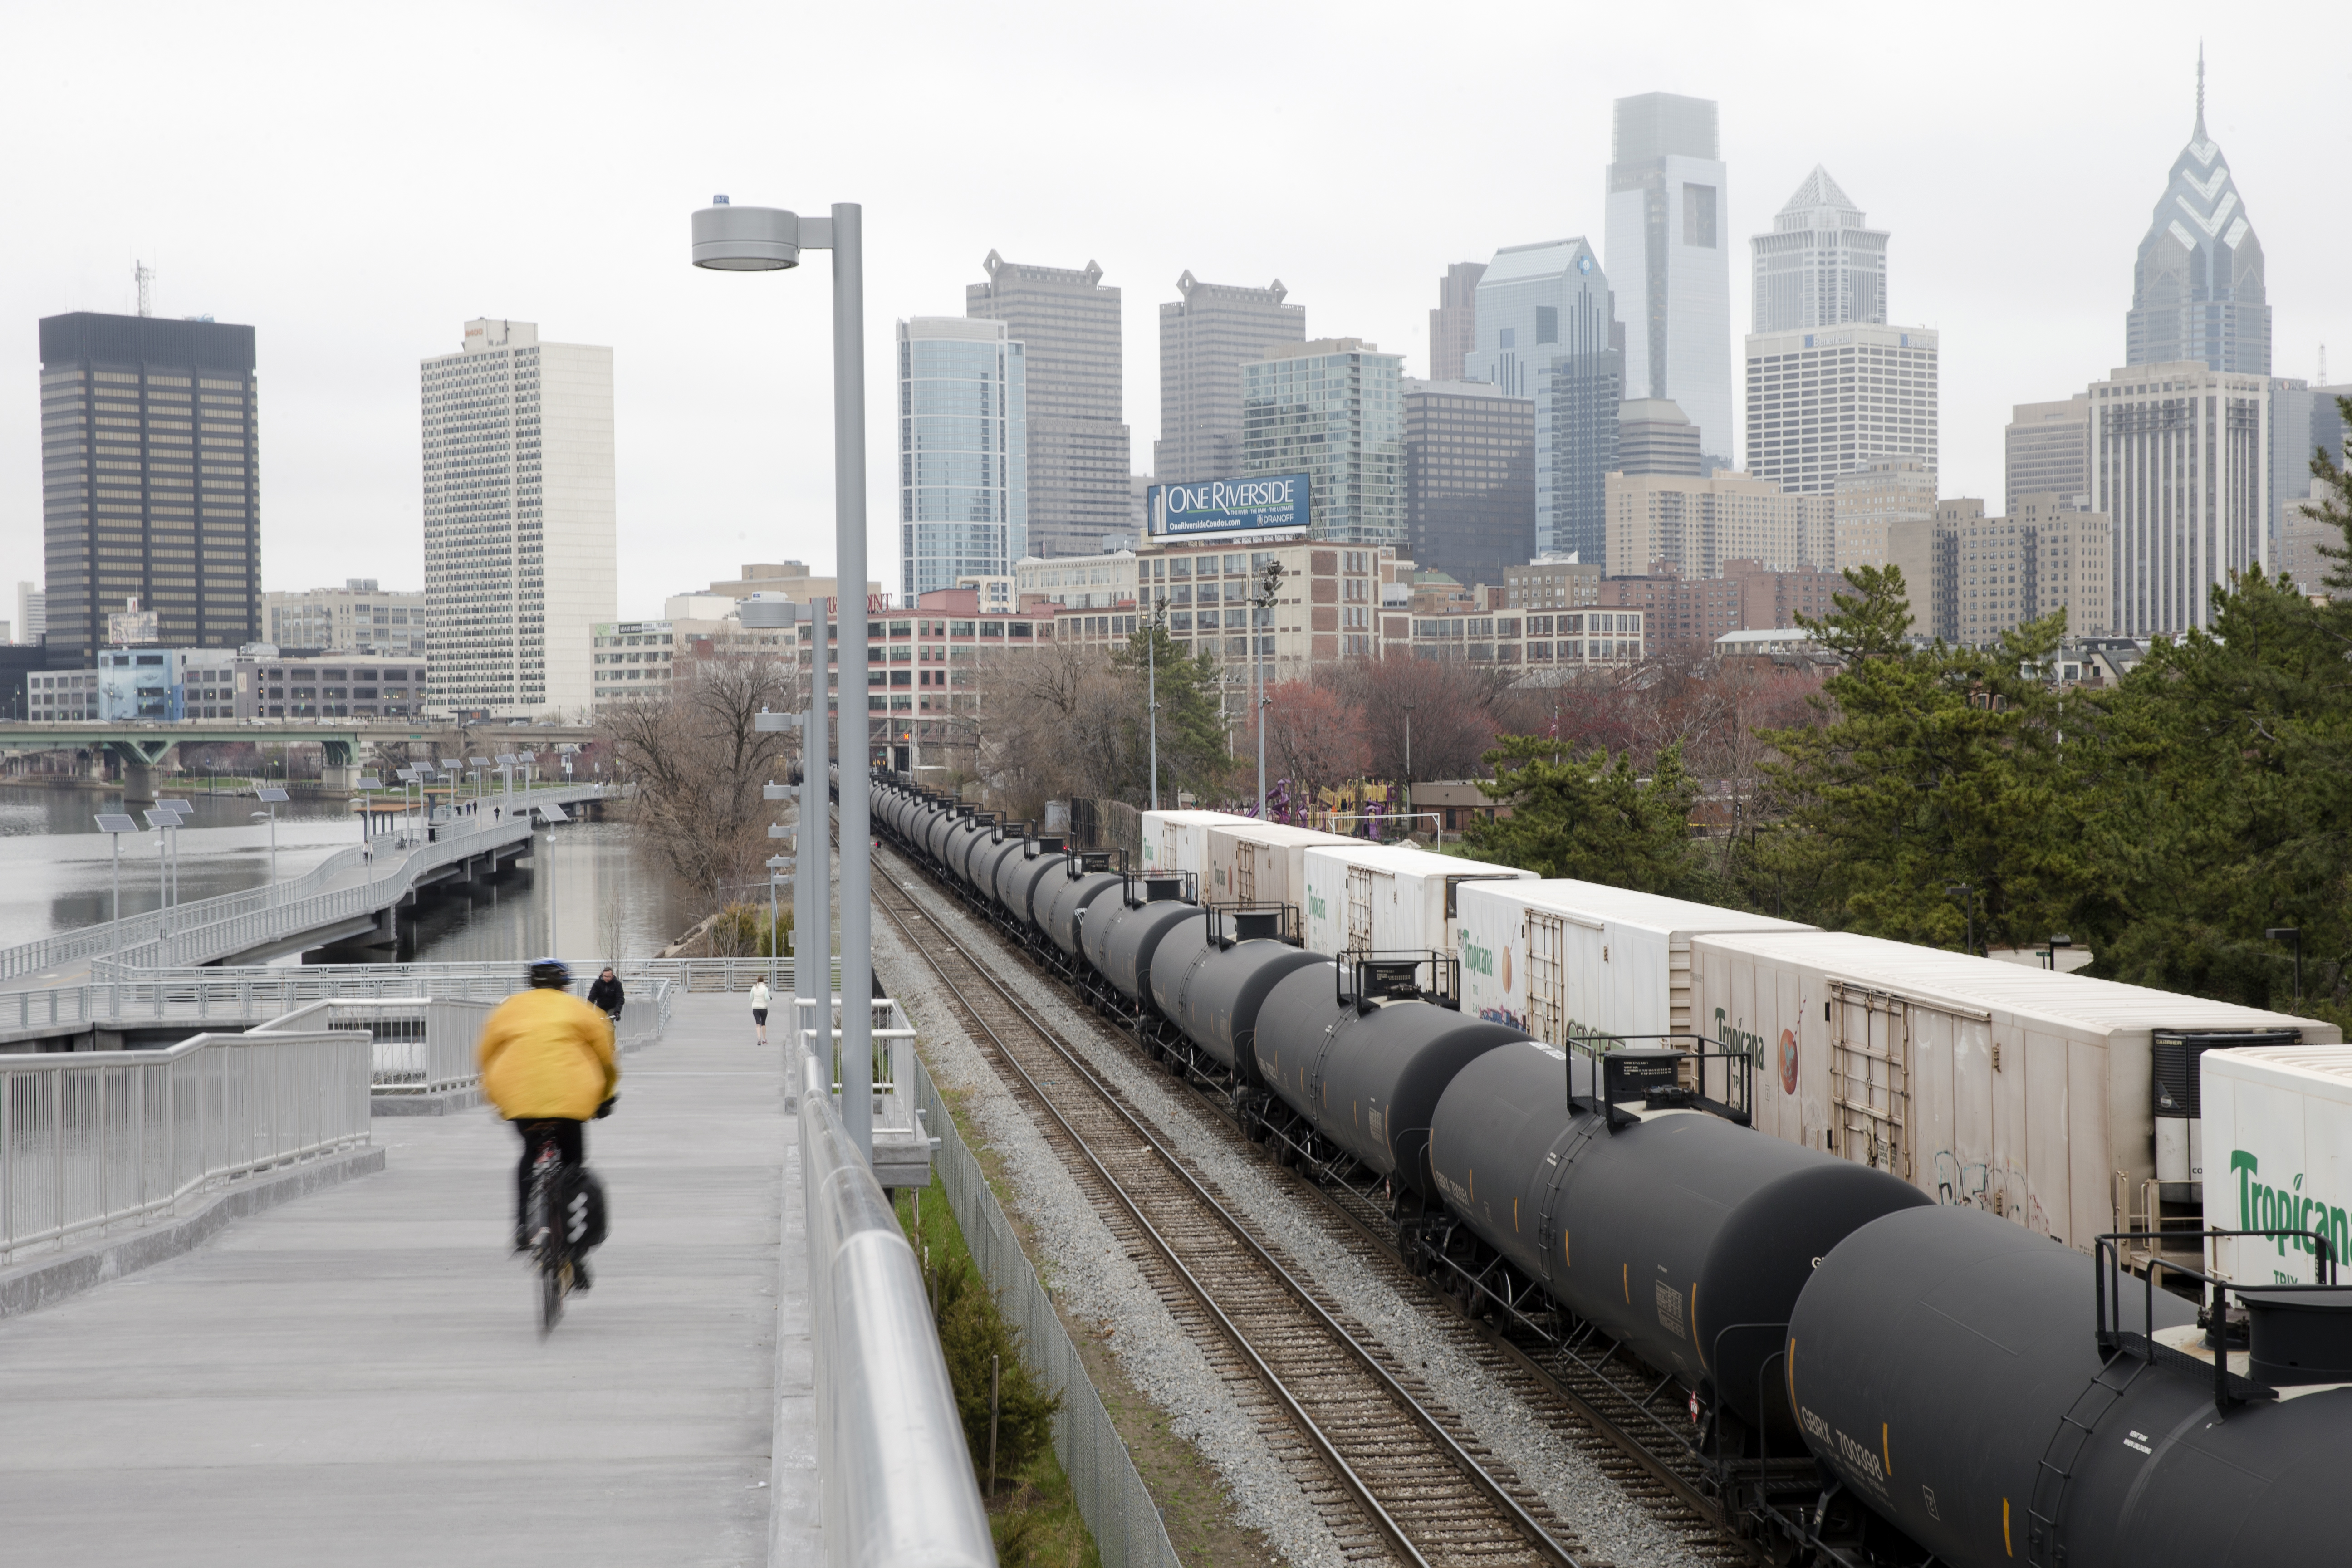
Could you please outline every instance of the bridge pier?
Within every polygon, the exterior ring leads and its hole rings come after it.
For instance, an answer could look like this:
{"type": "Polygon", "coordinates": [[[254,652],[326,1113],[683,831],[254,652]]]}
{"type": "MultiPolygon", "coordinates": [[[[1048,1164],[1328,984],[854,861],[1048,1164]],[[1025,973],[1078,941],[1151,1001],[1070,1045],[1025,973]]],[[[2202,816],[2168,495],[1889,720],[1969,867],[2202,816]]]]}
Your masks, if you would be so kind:
{"type": "Polygon", "coordinates": [[[321,765],[320,779],[322,792],[329,794],[349,794],[355,790],[362,770],[356,763],[324,761],[321,765]]]}
{"type": "Polygon", "coordinates": [[[158,798],[154,782],[155,769],[152,764],[125,759],[121,767],[122,792],[126,805],[135,803],[152,804],[158,798]]]}

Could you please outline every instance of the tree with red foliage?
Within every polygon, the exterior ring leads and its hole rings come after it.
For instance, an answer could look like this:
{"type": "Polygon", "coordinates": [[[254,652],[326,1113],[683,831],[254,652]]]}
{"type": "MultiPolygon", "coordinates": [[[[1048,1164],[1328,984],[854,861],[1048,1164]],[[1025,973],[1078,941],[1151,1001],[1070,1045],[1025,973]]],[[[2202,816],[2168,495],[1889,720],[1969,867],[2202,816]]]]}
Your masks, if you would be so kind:
{"type": "MultiPolygon", "coordinates": [[[[1268,771],[1290,781],[1293,798],[1310,803],[1318,790],[1349,784],[1364,775],[1370,754],[1354,712],[1335,690],[1309,680],[1292,679],[1274,683],[1266,689],[1266,730],[1268,771]]],[[[1253,727],[1240,751],[1244,757],[1255,757],[1256,740],[1253,727]]]]}

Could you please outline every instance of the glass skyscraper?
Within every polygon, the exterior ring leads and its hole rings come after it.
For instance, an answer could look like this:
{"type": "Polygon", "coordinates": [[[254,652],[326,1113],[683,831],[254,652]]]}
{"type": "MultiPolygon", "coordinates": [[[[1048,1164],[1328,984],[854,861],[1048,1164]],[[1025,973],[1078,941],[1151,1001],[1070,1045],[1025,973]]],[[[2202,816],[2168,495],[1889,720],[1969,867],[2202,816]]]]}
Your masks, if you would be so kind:
{"type": "Polygon", "coordinates": [[[1616,323],[1610,280],[1587,240],[1581,237],[1500,248],[1487,266],[1475,289],[1475,344],[1465,360],[1465,380],[1487,382],[1504,393],[1534,400],[1536,423],[1533,543],[1538,553],[1579,552],[1581,561],[1598,561],[1605,538],[1605,475],[1615,461],[1618,405],[1624,394],[1623,331],[1616,323]]]}
{"type": "Polygon", "coordinates": [[[902,593],[910,604],[921,593],[953,587],[962,575],[1010,576],[1013,563],[1028,552],[1028,437],[1024,346],[1002,321],[919,316],[898,323],[902,593]]]}
{"type": "Polygon", "coordinates": [[[2265,260],[2221,150],[2208,136],[2204,117],[2203,67],[2200,51],[2196,120],[2191,137],[2176,159],[2135,264],[2133,304],[2126,320],[2126,363],[2131,366],[2197,360],[2213,372],[2268,375],[2271,368],[2271,311],[2265,298],[2265,260]]]}
{"type": "Polygon", "coordinates": [[[1311,536],[1350,544],[1406,548],[1402,357],[1351,337],[1283,345],[1242,366],[1244,474],[1305,472],[1310,476],[1311,536]]]}
{"type": "Polygon", "coordinates": [[[1728,299],[1726,165],[1719,159],[1717,107],[1714,101],[1654,92],[1615,101],[1612,162],[1608,170],[1605,255],[1625,333],[1626,398],[1674,400],[1700,429],[1703,452],[1726,467],[1732,461],[1734,433],[1728,299]]]}

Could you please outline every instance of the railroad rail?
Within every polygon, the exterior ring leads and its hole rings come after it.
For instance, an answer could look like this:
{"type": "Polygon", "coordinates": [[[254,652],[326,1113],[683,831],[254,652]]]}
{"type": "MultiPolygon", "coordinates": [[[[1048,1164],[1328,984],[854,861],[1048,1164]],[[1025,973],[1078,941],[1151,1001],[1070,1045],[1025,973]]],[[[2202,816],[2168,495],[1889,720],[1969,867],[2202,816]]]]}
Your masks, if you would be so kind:
{"type": "Polygon", "coordinates": [[[1324,1517],[1350,1563],[1390,1557],[1413,1567],[1535,1565],[1576,1568],[1574,1536],[1537,1492],[1486,1450],[1460,1417],[1442,1406],[1414,1373],[1393,1362],[1192,1169],[1056,1030],[1023,1002],[955,932],[930,914],[909,889],[886,871],[875,877],[876,901],[933,972],[976,1038],[987,1040],[1045,1120],[1045,1132],[1082,1185],[1095,1190],[1105,1222],[1229,1386],[1260,1391],[1255,1415],[1273,1449],[1324,1517]]]}
{"type": "MultiPolygon", "coordinates": [[[[1376,1204],[1346,1184],[1308,1181],[1279,1161],[1268,1160],[1278,1178],[1314,1196],[1343,1223],[1328,1228],[1325,1235],[1405,1299],[1446,1308],[1428,1314],[1424,1324],[1541,1415],[1676,1540],[1695,1562],[1728,1563],[1763,1561],[1762,1543],[1729,1527],[1698,1452],[1672,1427],[1680,1408],[1656,1405],[1656,1374],[1607,1354],[1572,1353],[1516,1342],[1500,1326],[1479,1319],[1475,1303],[1410,1269],[1376,1204]]],[[[925,909],[913,910],[990,989],[1003,992],[992,971],[925,909]]],[[[1266,1152],[1249,1142],[1225,1100],[1185,1080],[1236,1142],[1265,1158],[1266,1152]]],[[[975,914],[971,917],[1003,954],[1031,969],[1034,960],[975,914]]],[[[1126,1034],[1098,1022],[1099,1034],[1141,1065],[1166,1071],[1164,1064],[1150,1062],[1126,1034]]],[[[892,847],[883,852],[929,881],[937,880],[892,847]]],[[[876,881],[906,897],[896,879],[883,873],[876,881]]],[[[886,911],[904,929],[905,920],[893,909],[886,911]]]]}

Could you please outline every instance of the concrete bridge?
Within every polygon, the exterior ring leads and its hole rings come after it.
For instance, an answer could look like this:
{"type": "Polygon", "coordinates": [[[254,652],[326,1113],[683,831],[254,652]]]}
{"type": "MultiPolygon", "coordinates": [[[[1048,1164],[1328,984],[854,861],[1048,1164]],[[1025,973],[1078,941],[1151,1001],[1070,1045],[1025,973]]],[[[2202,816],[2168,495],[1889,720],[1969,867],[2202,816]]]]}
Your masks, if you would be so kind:
{"type": "MultiPolygon", "coordinates": [[[[92,721],[53,723],[0,722],[0,752],[73,752],[95,759],[110,756],[118,763],[127,801],[154,800],[157,771],[177,746],[202,744],[317,744],[323,750],[321,784],[331,792],[354,790],[367,759],[384,746],[418,746],[435,755],[468,756],[530,751],[551,753],[557,745],[592,741],[597,732],[587,725],[502,725],[438,721],[410,724],[341,724],[293,721],[188,721],[170,723],[92,721]]],[[[542,760],[539,772],[551,773],[555,767],[542,760]]]]}

